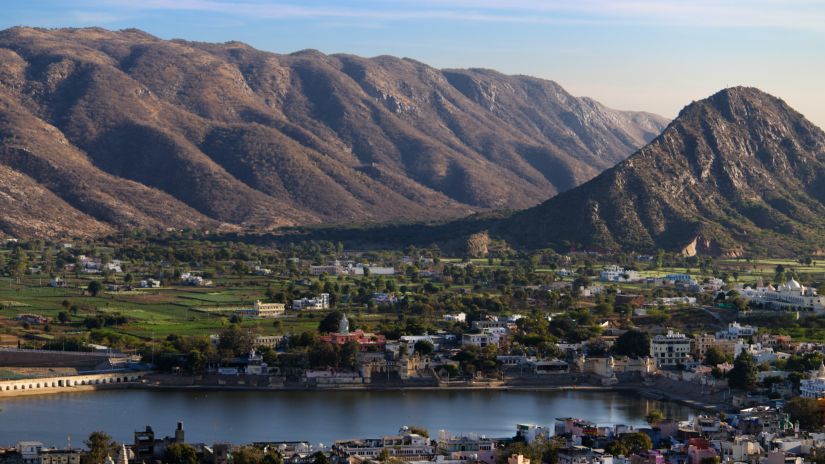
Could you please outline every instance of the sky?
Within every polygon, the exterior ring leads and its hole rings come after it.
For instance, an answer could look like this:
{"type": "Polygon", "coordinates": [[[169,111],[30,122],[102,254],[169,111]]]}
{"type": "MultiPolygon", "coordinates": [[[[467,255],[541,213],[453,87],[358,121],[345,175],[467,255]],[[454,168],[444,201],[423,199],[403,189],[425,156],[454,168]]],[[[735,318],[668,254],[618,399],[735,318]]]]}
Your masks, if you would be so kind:
{"type": "Polygon", "coordinates": [[[526,74],[556,81],[576,96],[590,96],[613,108],[650,111],[671,118],[692,101],[702,99],[723,88],[738,85],[754,86],[781,98],[821,127],[825,124],[825,0],[339,0],[0,0],[0,29],[12,26],[138,28],[164,39],[178,38],[210,42],[241,41],[263,50],[284,53],[311,48],[327,53],[349,53],[365,56],[392,55],[412,58],[440,68],[478,67],[495,69],[508,74],[526,74]]]}

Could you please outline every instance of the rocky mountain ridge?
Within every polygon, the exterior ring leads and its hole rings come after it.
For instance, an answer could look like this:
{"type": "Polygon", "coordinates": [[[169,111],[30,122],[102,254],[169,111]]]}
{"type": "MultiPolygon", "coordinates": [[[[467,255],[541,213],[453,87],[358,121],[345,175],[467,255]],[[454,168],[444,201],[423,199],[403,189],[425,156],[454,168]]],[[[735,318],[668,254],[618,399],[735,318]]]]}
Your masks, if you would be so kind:
{"type": "Polygon", "coordinates": [[[650,113],[615,111],[587,98],[575,98],[553,82],[524,76],[508,76],[489,70],[439,70],[412,60],[383,56],[369,59],[348,55],[326,55],[310,50],[284,55],[263,52],[238,42],[214,44],[159,39],[137,30],[11,28],[0,32],[0,176],[4,181],[0,187],[0,234],[24,237],[96,236],[130,228],[268,229],[295,224],[438,220],[492,209],[529,207],[583,182],[620,161],[659,133],[667,121],[650,113]]]}
{"type": "Polygon", "coordinates": [[[548,246],[611,250],[651,251],[659,248],[680,251],[688,255],[700,253],[733,256],[745,254],[786,256],[790,254],[819,253],[825,240],[825,133],[781,100],[754,88],[736,87],[723,90],[706,99],[689,104],[658,137],[627,159],[580,186],[506,219],[493,228],[498,234],[516,243],[530,247],[548,246]]]}

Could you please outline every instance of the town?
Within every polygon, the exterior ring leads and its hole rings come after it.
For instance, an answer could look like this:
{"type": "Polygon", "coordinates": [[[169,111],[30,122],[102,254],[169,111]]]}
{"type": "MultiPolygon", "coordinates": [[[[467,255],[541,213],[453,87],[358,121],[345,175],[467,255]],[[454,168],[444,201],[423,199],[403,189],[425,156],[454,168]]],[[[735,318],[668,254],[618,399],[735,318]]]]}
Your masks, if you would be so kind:
{"type": "Polygon", "coordinates": [[[797,462],[817,460],[825,446],[824,298],[818,290],[825,281],[825,265],[808,256],[793,260],[685,256],[660,252],[656,255],[536,252],[526,256],[493,241],[479,248],[476,237],[463,252],[448,255],[437,248],[353,251],[331,242],[306,242],[285,246],[213,241],[173,231],[163,236],[132,235],[97,243],[6,242],[0,254],[0,398],[112,389],[297,391],[424,390],[550,390],[621,391],[686,405],[696,412],[692,417],[664,417],[660,411],[650,412],[646,426],[589,423],[588,418],[559,418],[554,425],[520,425],[512,437],[490,438],[439,431],[437,438],[412,427],[393,435],[336,442],[328,450],[302,442],[256,443],[248,446],[185,444],[180,423],[174,437],[156,441],[149,427],[130,446],[90,437],[88,449],[52,449],[32,440],[7,449],[0,460],[25,463],[134,462],[357,462],[365,461],[529,463],[797,462]]]}

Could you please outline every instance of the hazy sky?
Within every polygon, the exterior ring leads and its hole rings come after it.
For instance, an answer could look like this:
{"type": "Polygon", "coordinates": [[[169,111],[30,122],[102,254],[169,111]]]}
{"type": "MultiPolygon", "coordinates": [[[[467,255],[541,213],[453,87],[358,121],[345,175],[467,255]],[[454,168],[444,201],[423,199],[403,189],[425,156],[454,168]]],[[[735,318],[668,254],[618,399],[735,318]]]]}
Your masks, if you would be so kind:
{"type": "Polygon", "coordinates": [[[237,39],[262,49],[284,53],[312,47],[328,53],[344,52],[367,56],[386,54],[410,57],[438,67],[487,67],[511,74],[527,74],[555,80],[574,94],[590,96],[617,109],[649,110],[671,118],[690,101],[706,97],[725,86],[753,85],[782,98],[821,127],[825,125],[825,0],[386,0],[382,1],[280,0],[3,0],[0,27],[24,25],[48,27],[99,26],[114,29],[137,27],[160,37],[219,42],[237,39]]]}

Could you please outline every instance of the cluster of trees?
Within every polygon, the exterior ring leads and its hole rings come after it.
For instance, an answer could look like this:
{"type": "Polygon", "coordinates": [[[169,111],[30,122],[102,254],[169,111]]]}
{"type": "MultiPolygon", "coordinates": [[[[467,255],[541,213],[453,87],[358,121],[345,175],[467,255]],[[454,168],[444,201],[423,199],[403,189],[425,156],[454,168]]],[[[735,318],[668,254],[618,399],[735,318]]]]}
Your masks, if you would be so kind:
{"type": "MultiPolygon", "coordinates": [[[[129,318],[123,315],[114,313],[112,314],[98,314],[84,318],[82,325],[88,329],[97,329],[105,327],[115,326],[127,324],[130,320],[129,318]]],[[[58,317],[61,322],[64,323],[68,321],[65,316],[61,317],[59,313],[58,317]]]]}
{"type": "Polygon", "coordinates": [[[751,390],[757,387],[758,382],[757,377],[758,368],[754,358],[748,352],[743,351],[734,360],[733,368],[727,373],[728,383],[730,387],[736,389],[751,390]]]}
{"type": "Polygon", "coordinates": [[[483,348],[471,346],[466,347],[455,355],[454,360],[458,362],[462,372],[469,376],[473,376],[478,372],[488,375],[497,373],[500,365],[496,359],[498,352],[498,348],[494,345],[489,345],[483,348]]]}
{"type": "Polygon", "coordinates": [[[801,428],[805,430],[819,430],[825,427],[825,401],[810,398],[796,397],[785,402],[784,409],[789,415],[792,422],[799,422],[801,428]]]}
{"type": "Polygon", "coordinates": [[[531,463],[541,463],[554,464],[558,463],[558,457],[559,451],[565,444],[555,439],[543,440],[545,439],[538,439],[528,444],[522,439],[517,438],[498,454],[497,460],[497,464],[506,464],[510,456],[517,454],[523,455],[525,458],[529,458],[531,463]]]}
{"type": "Polygon", "coordinates": [[[607,444],[605,451],[615,456],[621,455],[628,456],[632,453],[636,453],[652,449],[653,444],[650,438],[647,434],[639,432],[629,433],[620,435],[617,439],[607,444]]]}

